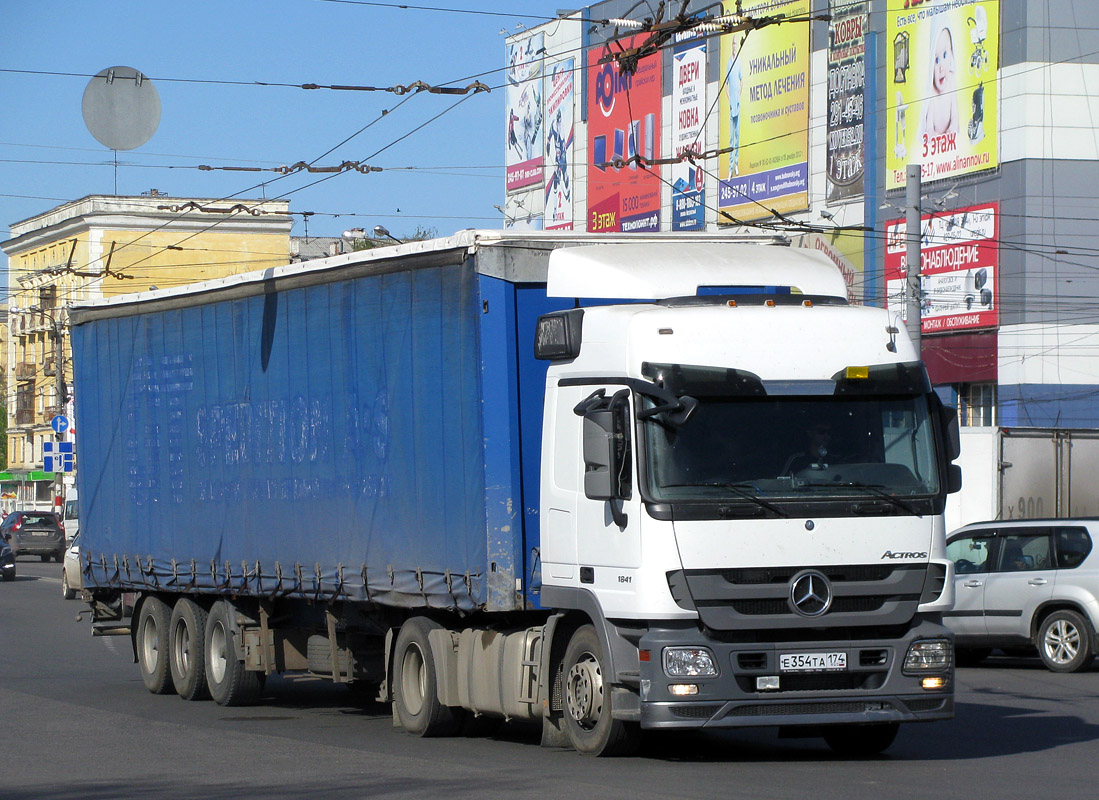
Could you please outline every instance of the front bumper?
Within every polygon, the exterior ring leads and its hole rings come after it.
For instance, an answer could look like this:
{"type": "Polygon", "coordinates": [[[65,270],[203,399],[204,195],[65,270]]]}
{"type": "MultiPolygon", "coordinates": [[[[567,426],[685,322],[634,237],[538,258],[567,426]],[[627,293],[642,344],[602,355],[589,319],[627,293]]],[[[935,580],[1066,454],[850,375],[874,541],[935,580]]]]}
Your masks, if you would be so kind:
{"type": "Polygon", "coordinates": [[[706,638],[695,626],[681,629],[652,629],[641,639],[640,648],[650,652],[651,661],[641,663],[641,723],[643,728],[699,728],[773,726],[818,726],[839,724],[905,722],[942,720],[954,717],[954,673],[952,657],[949,669],[906,676],[901,669],[910,644],[917,639],[953,639],[948,630],[936,622],[923,621],[900,638],[825,640],[775,643],[725,643],[706,638]],[[662,653],[666,646],[704,646],[713,652],[719,675],[705,678],[670,678],[664,673],[662,653]],[[846,652],[847,668],[841,671],[781,673],[778,664],[780,654],[835,652],[846,652]],[[682,684],[697,686],[697,693],[686,697],[673,696],[669,687],[682,684]],[[922,677],[944,677],[943,689],[923,689],[922,677]],[[764,685],[773,685],[777,677],[778,688],[759,689],[761,677],[764,685]]]}

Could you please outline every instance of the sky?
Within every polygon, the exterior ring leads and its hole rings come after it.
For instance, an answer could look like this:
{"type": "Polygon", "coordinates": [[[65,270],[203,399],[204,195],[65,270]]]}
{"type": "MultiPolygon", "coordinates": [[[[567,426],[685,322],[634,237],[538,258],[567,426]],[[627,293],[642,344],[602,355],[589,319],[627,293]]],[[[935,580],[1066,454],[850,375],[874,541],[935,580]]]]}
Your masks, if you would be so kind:
{"type": "Polygon", "coordinates": [[[0,22],[0,240],[11,238],[10,225],[90,194],[116,194],[133,196],[155,190],[175,197],[289,199],[294,236],[338,236],[348,228],[382,225],[399,237],[425,227],[445,236],[468,227],[501,228],[504,187],[504,37],[553,18],[559,5],[537,0],[424,0],[421,5],[357,0],[113,0],[109,4],[68,0],[7,0],[0,22]],[[112,151],[93,138],[82,117],[82,97],[92,75],[115,65],[136,68],[151,79],[161,102],[161,119],[155,134],[140,148],[118,152],[117,176],[112,151]],[[383,168],[383,172],[286,175],[197,169],[199,165],[273,168],[305,161],[328,167],[352,160],[383,168]],[[478,79],[492,91],[459,95],[303,89],[301,84],[390,87],[415,83],[466,87],[478,79]]]}

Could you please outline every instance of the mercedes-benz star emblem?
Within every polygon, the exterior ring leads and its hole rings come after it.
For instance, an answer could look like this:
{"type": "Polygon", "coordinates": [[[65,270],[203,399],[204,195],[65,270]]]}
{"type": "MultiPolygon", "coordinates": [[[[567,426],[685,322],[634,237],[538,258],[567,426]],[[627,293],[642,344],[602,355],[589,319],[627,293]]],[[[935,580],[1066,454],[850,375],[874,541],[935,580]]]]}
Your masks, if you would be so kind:
{"type": "Polygon", "coordinates": [[[825,613],[830,607],[832,600],[832,588],[830,582],[825,575],[817,571],[806,571],[794,577],[790,585],[790,603],[796,612],[806,617],[817,617],[825,613]]]}

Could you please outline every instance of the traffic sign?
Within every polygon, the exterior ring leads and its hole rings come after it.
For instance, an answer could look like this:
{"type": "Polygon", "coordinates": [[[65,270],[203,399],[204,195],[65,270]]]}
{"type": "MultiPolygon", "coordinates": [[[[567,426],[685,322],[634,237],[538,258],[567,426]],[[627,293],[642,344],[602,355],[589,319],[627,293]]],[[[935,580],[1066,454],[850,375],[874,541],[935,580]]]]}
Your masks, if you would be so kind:
{"type": "Polygon", "coordinates": [[[65,433],[70,428],[70,421],[65,415],[55,415],[51,421],[51,426],[54,431],[59,434],[65,433]]]}
{"type": "Polygon", "coordinates": [[[43,472],[73,472],[75,467],[73,442],[57,442],[43,441],[43,472]]]}

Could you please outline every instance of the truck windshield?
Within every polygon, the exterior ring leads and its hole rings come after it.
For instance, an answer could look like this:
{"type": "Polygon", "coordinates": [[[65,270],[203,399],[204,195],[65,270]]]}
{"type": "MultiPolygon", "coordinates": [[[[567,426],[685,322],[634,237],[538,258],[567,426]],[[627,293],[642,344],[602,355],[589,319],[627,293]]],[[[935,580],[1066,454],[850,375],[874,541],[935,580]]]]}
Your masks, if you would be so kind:
{"type": "MultiPolygon", "coordinates": [[[[698,405],[690,419],[680,426],[669,425],[658,415],[643,421],[649,494],[655,502],[731,501],[748,497],[766,500],[804,500],[873,497],[903,503],[904,498],[935,496],[940,489],[933,428],[926,395],[907,391],[884,394],[842,391],[818,384],[810,394],[796,394],[798,386],[780,387],[771,395],[760,381],[758,391],[737,391],[733,394],[694,392],[698,405]]],[[[642,397],[642,408],[655,401],[642,397]]]]}

